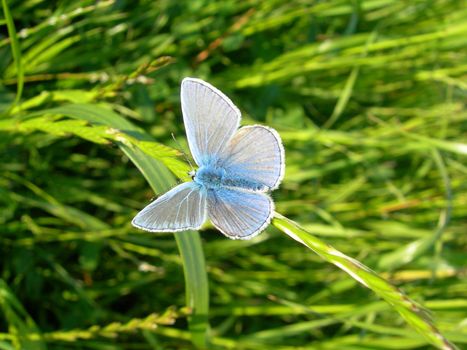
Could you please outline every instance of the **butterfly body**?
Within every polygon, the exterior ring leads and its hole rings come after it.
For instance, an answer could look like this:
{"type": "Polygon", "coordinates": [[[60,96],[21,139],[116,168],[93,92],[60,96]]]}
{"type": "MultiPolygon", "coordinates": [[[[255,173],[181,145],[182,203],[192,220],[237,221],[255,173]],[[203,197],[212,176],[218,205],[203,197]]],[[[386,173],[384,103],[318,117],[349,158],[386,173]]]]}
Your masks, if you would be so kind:
{"type": "Polygon", "coordinates": [[[199,168],[196,172],[194,176],[194,181],[208,189],[214,189],[219,188],[224,185],[224,179],[226,172],[223,168],[221,168],[211,165],[206,165],[208,166],[203,166],[199,168]]]}
{"type": "Polygon", "coordinates": [[[199,168],[194,172],[190,172],[193,181],[180,184],[148,205],[133,219],[132,224],[141,229],[153,232],[172,232],[200,228],[208,217],[225,236],[234,239],[250,239],[266,228],[273,216],[274,204],[271,198],[266,193],[278,187],[284,174],[284,152],[280,137],[274,129],[258,125],[239,128],[240,112],[228,97],[211,85],[199,79],[185,78],[182,83],[181,98],[184,121],[191,153],[199,168]]]}

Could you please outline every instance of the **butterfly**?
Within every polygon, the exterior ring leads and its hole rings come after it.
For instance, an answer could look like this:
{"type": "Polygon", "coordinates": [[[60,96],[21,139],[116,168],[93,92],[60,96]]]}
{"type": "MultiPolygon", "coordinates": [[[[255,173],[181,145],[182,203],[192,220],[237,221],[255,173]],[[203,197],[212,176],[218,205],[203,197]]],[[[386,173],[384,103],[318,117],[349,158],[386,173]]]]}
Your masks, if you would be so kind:
{"type": "Polygon", "coordinates": [[[239,128],[241,113],[227,96],[207,82],[194,78],[184,78],[181,84],[181,103],[184,122],[189,146],[192,156],[199,168],[191,173],[193,180],[178,185],[148,205],[136,215],[132,222],[135,227],[152,232],[172,232],[199,229],[209,217],[214,226],[230,239],[249,239],[257,235],[269,225],[274,212],[274,202],[267,193],[277,188],[281,182],[285,172],[285,160],[284,149],[279,135],[274,129],[259,125],[246,126],[239,128]]]}

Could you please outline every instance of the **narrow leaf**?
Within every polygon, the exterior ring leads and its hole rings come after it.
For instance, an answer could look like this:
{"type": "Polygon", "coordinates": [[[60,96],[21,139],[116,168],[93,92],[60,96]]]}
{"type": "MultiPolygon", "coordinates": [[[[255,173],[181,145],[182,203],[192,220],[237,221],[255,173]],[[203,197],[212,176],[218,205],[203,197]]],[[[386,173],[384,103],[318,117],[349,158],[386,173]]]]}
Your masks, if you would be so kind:
{"type": "Polygon", "coordinates": [[[13,106],[19,103],[23,91],[24,79],[24,72],[23,68],[21,51],[16,31],[14,22],[6,0],[2,0],[3,9],[8,30],[10,41],[11,49],[16,69],[17,83],[17,92],[15,100],[13,106]]]}
{"type": "Polygon", "coordinates": [[[456,349],[456,346],[451,343],[442,335],[428,315],[419,305],[407,297],[404,293],[358,261],[347,256],[321,240],[299,226],[294,222],[277,213],[272,222],[274,226],[294,239],[307,247],[317,254],[326,261],[335,265],[347,273],[353,278],[376,293],[377,295],[389,303],[406,321],[410,325],[422,335],[433,345],[441,349],[456,349]]]}

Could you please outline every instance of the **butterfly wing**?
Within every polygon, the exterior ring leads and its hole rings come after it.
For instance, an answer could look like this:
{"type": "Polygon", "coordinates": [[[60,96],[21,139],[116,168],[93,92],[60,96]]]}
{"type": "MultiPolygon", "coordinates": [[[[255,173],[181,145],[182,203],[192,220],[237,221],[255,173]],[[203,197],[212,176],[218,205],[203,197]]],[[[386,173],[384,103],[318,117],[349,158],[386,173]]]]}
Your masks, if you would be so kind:
{"type": "Polygon", "coordinates": [[[267,227],[270,222],[274,209],[274,204],[270,197],[262,193],[249,192],[228,188],[219,188],[221,189],[208,190],[207,200],[208,204],[208,215],[215,227],[221,231],[226,236],[232,239],[250,239],[258,234],[267,227]]]}
{"type": "Polygon", "coordinates": [[[199,229],[206,219],[206,190],[194,182],[186,182],[175,187],[148,205],[136,215],[132,222],[133,226],[147,231],[156,232],[172,232],[193,229],[199,229]]]}
{"type": "Polygon", "coordinates": [[[181,89],[181,102],[184,121],[189,145],[192,155],[198,166],[207,165],[215,163],[225,147],[238,128],[241,116],[240,112],[228,97],[211,85],[201,80],[193,78],[186,78],[182,80],[181,89]]]}
{"type": "MultiPolygon", "coordinates": [[[[274,129],[257,125],[240,128],[231,140],[223,152],[221,165],[226,171],[228,177],[235,179],[245,179],[244,183],[249,184],[254,183],[263,185],[256,188],[262,191],[267,191],[272,190],[278,187],[284,175],[285,160],[284,151],[280,137],[274,129]]],[[[246,184],[245,189],[256,189],[250,188],[246,184]]]]}

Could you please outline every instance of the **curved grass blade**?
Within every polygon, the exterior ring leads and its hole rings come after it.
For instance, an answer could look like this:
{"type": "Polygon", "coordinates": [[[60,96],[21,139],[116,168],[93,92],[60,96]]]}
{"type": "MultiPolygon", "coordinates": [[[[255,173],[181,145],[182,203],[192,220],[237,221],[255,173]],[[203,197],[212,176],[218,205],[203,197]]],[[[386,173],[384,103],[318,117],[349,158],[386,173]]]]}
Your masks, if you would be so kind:
{"type": "MultiPolygon", "coordinates": [[[[193,343],[203,349],[207,343],[207,338],[209,303],[209,290],[204,257],[199,232],[189,231],[185,232],[174,233],[183,262],[186,287],[186,298],[187,306],[192,309],[192,313],[189,319],[192,338],[193,343]]],[[[161,193],[168,190],[173,184],[175,179],[165,166],[159,161],[149,156],[139,149],[123,143],[119,146],[125,154],[129,157],[142,173],[152,188],[157,193],[161,193]]],[[[82,111],[82,107],[75,109],[73,115],[67,113],[67,115],[97,123],[103,123],[114,128],[130,130],[139,130],[128,121],[112,111],[97,107],[93,107],[93,114],[82,115],[79,111],[82,111]]],[[[61,109],[66,111],[66,106],[61,109]]]]}
{"type": "Polygon", "coordinates": [[[9,332],[12,337],[12,342],[15,349],[22,350],[44,350],[47,348],[40,332],[32,318],[31,318],[5,282],[0,278],[0,307],[8,324],[9,332]]]}
{"type": "MultiPolygon", "coordinates": [[[[193,343],[201,348],[205,348],[208,341],[207,339],[209,304],[209,289],[204,256],[199,233],[194,231],[174,233],[183,263],[186,287],[186,297],[187,305],[192,311],[188,321],[193,343]]],[[[88,121],[92,123],[103,125],[130,133],[136,132],[144,136],[145,140],[151,140],[150,136],[146,134],[143,135],[141,130],[127,120],[111,110],[96,105],[68,105],[45,111],[49,113],[62,114],[74,118],[88,121]]],[[[173,175],[162,162],[150,156],[131,143],[121,142],[119,146],[141,172],[148,182],[155,193],[161,193],[167,191],[175,182],[173,175]]]]}
{"type": "MultiPolygon", "coordinates": [[[[205,348],[208,342],[207,333],[209,325],[208,323],[209,301],[209,289],[204,256],[200,237],[198,231],[185,231],[174,233],[183,262],[186,287],[186,304],[191,310],[191,314],[189,318],[189,326],[191,334],[191,340],[198,348],[205,348]]],[[[142,173],[152,188],[157,193],[161,193],[169,189],[174,181],[172,174],[167,169],[164,165],[155,159],[150,157],[137,148],[122,144],[120,147],[123,151],[132,161],[142,173]]]]}
{"type": "Polygon", "coordinates": [[[17,35],[14,22],[6,0],[2,0],[3,10],[7,26],[10,39],[12,53],[14,61],[16,67],[17,83],[17,93],[13,104],[10,109],[14,106],[20,101],[23,89],[24,83],[24,73],[22,61],[22,57],[17,35]]]}
{"type": "Polygon", "coordinates": [[[413,301],[407,297],[404,293],[358,261],[345,255],[305,230],[294,222],[277,213],[276,212],[272,222],[274,226],[292,238],[310,249],[326,261],[335,265],[347,273],[353,278],[370,289],[387,302],[404,318],[406,322],[423,336],[433,345],[440,349],[450,350],[457,349],[455,345],[451,343],[443,336],[429,317],[427,312],[413,301]]]}
{"type": "MultiPolygon", "coordinates": [[[[192,169],[184,162],[177,157],[182,153],[176,150],[156,142],[142,130],[108,108],[89,104],[70,104],[64,106],[33,112],[25,116],[22,122],[4,125],[0,123],[0,129],[10,129],[14,128],[33,129],[38,129],[42,131],[56,134],[57,132],[74,134],[95,142],[105,143],[107,139],[119,142],[121,144],[131,145],[141,150],[149,156],[158,160],[174,174],[179,179],[189,180],[188,172],[192,169]],[[68,121],[58,121],[43,119],[38,119],[45,115],[56,115],[65,116],[92,123],[93,127],[82,125],[80,129],[75,125],[71,125],[67,128],[68,121]]],[[[171,179],[171,185],[175,181],[171,179]]]]}

